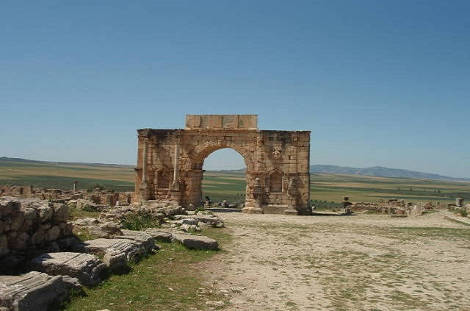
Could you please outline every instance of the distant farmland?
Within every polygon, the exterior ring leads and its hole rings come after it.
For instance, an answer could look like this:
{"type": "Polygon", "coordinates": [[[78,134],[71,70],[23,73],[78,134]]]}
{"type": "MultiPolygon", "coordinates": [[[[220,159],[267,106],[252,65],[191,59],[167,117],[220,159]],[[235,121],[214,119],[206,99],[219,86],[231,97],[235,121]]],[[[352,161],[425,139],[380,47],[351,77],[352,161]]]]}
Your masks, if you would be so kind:
{"type": "MultiPolygon", "coordinates": [[[[311,174],[311,200],[340,202],[344,196],[349,196],[352,201],[375,201],[393,198],[414,201],[454,201],[456,197],[462,197],[470,202],[470,183],[399,178],[372,177],[352,175],[311,174]]],[[[67,163],[58,163],[4,159],[0,159],[0,184],[29,185],[48,188],[71,189],[74,181],[78,181],[80,189],[87,189],[99,185],[118,191],[134,191],[134,172],[132,166],[67,163]]],[[[203,188],[203,196],[207,195],[214,201],[219,201],[225,199],[231,202],[243,200],[246,186],[244,171],[209,171],[204,173],[203,188]]]]}
{"type": "Polygon", "coordinates": [[[108,189],[120,191],[132,191],[134,188],[134,172],[132,168],[128,166],[106,165],[57,163],[48,162],[13,160],[8,160],[0,159],[0,184],[25,185],[31,185],[39,187],[63,189],[71,189],[74,181],[78,181],[79,188],[83,189],[87,189],[96,185],[101,185],[108,189]]]}
{"type": "MultiPolygon", "coordinates": [[[[311,174],[311,182],[310,191],[312,200],[335,202],[341,202],[344,196],[349,196],[352,201],[370,201],[387,200],[392,198],[403,199],[409,201],[439,201],[446,202],[453,201],[458,197],[462,197],[470,201],[470,183],[466,182],[458,182],[397,178],[374,177],[351,175],[311,174]]],[[[226,172],[206,172],[203,187],[203,192],[218,198],[227,195],[233,196],[239,193],[245,194],[245,178],[243,172],[226,172]]]]}

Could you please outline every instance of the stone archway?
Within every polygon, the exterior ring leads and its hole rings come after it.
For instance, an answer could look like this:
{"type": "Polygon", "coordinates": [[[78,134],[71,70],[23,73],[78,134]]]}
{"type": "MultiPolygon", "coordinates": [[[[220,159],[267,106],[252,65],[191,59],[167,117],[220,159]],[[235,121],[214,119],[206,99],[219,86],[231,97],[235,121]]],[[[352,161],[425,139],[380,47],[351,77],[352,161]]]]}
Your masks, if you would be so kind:
{"type": "Polygon", "coordinates": [[[244,158],[246,166],[246,199],[244,212],[253,213],[278,213],[309,214],[309,165],[310,131],[279,131],[257,130],[257,115],[187,115],[185,129],[138,129],[138,158],[137,162],[135,196],[137,201],[168,199],[177,201],[185,207],[196,206],[201,200],[202,165],[205,158],[211,153],[219,149],[228,148],[234,149],[244,158]],[[170,181],[167,187],[161,186],[170,181]]]}

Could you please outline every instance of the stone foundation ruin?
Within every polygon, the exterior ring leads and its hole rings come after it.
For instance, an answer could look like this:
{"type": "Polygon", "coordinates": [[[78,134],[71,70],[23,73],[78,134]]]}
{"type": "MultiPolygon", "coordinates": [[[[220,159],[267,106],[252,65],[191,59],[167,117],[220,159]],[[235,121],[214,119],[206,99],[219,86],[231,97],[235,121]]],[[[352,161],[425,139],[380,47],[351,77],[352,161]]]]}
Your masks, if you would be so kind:
{"type": "Polygon", "coordinates": [[[85,200],[91,202],[92,204],[106,206],[129,205],[135,200],[133,199],[134,193],[132,192],[119,192],[107,190],[102,190],[96,189],[90,192],[85,190],[81,190],[75,189],[77,184],[74,182],[74,190],[50,189],[37,187],[33,187],[32,185],[25,186],[11,185],[0,185],[0,196],[10,196],[22,198],[34,198],[42,200],[64,201],[77,200],[85,200]]]}
{"type": "Polygon", "coordinates": [[[201,202],[201,184],[203,176],[203,161],[213,152],[219,149],[230,148],[238,152],[244,159],[246,166],[246,199],[243,213],[263,213],[310,214],[309,201],[309,185],[310,131],[292,131],[258,130],[256,115],[186,115],[186,129],[138,129],[138,156],[136,172],[135,195],[136,202],[144,202],[148,200],[174,200],[186,208],[199,206],[201,202]]]}
{"type": "Polygon", "coordinates": [[[93,204],[93,202],[83,199],[75,200],[71,197],[52,200],[42,200],[33,197],[25,198],[27,194],[23,192],[20,198],[0,195],[0,310],[25,311],[48,310],[60,304],[72,294],[82,293],[82,286],[88,287],[97,285],[113,273],[125,273],[130,271],[129,263],[138,261],[142,257],[155,253],[160,247],[156,242],[179,243],[190,249],[215,250],[219,248],[217,241],[203,235],[195,234],[205,227],[221,228],[225,225],[220,218],[205,211],[195,211],[187,212],[173,201],[161,202],[150,202],[146,205],[134,204],[123,206],[106,206],[97,218],[79,218],[72,222],[70,212],[80,209],[78,202],[83,201],[93,204]],[[159,222],[152,226],[129,230],[124,227],[123,219],[143,214],[159,222]],[[82,230],[86,231],[86,236],[77,235],[73,234],[82,230]]]}

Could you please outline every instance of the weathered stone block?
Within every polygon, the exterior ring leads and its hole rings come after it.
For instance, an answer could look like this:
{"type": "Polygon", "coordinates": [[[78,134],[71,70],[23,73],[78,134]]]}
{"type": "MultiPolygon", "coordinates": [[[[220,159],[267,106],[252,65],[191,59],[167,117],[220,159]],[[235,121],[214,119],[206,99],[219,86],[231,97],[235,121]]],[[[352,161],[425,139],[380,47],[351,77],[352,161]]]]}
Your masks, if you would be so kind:
{"type": "Polygon", "coordinates": [[[71,252],[60,252],[56,253],[49,253],[43,254],[35,258],[31,262],[32,269],[42,272],[44,272],[50,275],[67,275],[78,279],[81,284],[88,286],[92,286],[100,283],[105,274],[106,265],[95,256],[90,254],[77,253],[71,252]]]}
{"type": "Polygon", "coordinates": [[[30,237],[26,232],[22,232],[17,235],[15,241],[12,246],[11,248],[16,249],[24,249],[27,247],[30,237]]]}
{"type": "Polygon", "coordinates": [[[52,207],[48,206],[49,205],[44,204],[37,209],[39,214],[40,220],[43,223],[50,220],[51,219],[53,215],[53,211],[52,207]]]}
{"type": "Polygon", "coordinates": [[[5,217],[14,213],[18,212],[20,209],[21,205],[19,200],[13,197],[9,197],[7,196],[5,197],[0,197],[0,217],[5,217]]]}
{"type": "Polygon", "coordinates": [[[46,240],[49,241],[53,241],[58,239],[60,235],[61,231],[59,226],[55,225],[56,226],[51,227],[47,232],[45,236],[46,240]]]}
{"type": "Polygon", "coordinates": [[[172,240],[172,234],[168,232],[164,232],[159,230],[160,229],[153,228],[149,228],[151,229],[146,229],[145,232],[152,236],[155,240],[161,242],[170,243],[172,240]]]}
{"type": "Polygon", "coordinates": [[[45,232],[42,230],[38,230],[32,235],[31,240],[32,244],[37,245],[38,245],[42,244],[45,240],[45,232]]]}
{"type": "Polygon", "coordinates": [[[9,219],[10,223],[10,230],[18,231],[19,229],[23,227],[24,221],[24,215],[20,213],[16,213],[16,214],[11,215],[9,219]]]}
{"type": "Polygon", "coordinates": [[[86,251],[94,254],[98,254],[105,255],[109,251],[125,254],[127,261],[135,260],[145,253],[145,247],[140,243],[136,243],[135,241],[127,239],[110,239],[100,238],[98,239],[86,241],[83,243],[86,251]]]}
{"type": "Polygon", "coordinates": [[[191,249],[213,250],[217,250],[218,248],[218,242],[215,240],[205,236],[185,234],[173,234],[173,238],[174,240],[179,242],[185,246],[191,249]]]}
{"type": "Polygon", "coordinates": [[[77,281],[68,277],[58,276],[51,276],[37,271],[33,271],[19,276],[0,276],[0,306],[15,311],[37,311],[48,310],[49,307],[64,300],[71,289],[80,290],[80,288],[77,281]]]}
{"type": "Polygon", "coordinates": [[[151,235],[143,231],[125,230],[124,228],[122,231],[123,235],[119,236],[116,236],[116,238],[124,239],[128,239],[133,241],[138,244],[143,246],[145,249],[145,253],[149,253],[153,251],[157,248],[155,244],[155,241],[151,235]]]}
{"type": "Polygon", "coordinates": [[[60,203],[56,203],[54,204],[53,205],[54,214],[53,218],[55,222],[64,222],[68,220],[69,214],[69,208],[66,204],[60,203]]]}
{"type": "Polygon", "coordinates": [[[103,261],[105,264],[111,271],[116,272],[120,272],[127,269],[128,265],[127,266],[127,261],[126,254],[124,253],[120,253],[120,252],[113,249],[108,249],[103,257],[103,261]]]}

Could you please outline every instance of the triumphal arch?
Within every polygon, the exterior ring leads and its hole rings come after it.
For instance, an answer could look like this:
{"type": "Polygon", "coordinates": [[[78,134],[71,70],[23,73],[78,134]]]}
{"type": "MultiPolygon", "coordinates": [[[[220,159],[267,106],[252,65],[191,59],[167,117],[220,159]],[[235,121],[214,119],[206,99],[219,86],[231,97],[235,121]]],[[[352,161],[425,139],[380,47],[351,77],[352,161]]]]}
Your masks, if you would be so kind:
{"type": "Polygon", "coordinates": [[[138,157],[136,171],[135,197],[137,201],[156,200],[175,200],[185,207],[195,207],[201,204],[201,186],[203,175],[203,163],[207,156],[218,149],[232,148],[242,156],[246,165],[246,199],[243,211],[249,213],[268,213],[309,214],[309,176],[310,131],[293,131],[259,130],[257,126],[257,115],[187,115],[185,129],[138,129],[138,157]]]}

